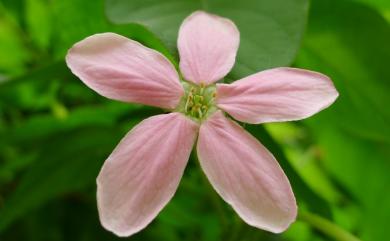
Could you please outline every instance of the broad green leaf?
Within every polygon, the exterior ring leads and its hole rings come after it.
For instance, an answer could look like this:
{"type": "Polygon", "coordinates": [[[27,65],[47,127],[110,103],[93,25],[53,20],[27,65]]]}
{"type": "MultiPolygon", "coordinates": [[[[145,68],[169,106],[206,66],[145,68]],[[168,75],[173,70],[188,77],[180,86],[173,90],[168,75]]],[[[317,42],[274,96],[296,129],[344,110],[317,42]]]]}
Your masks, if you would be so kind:
{"type": "Polygon", "coordinates": [[[116,23],[131,23],[133,22],[143,24],[151,29],[155,33],[160,35],[162,39],[171,47],[175,46],[179,26],[183,19],[193,11],[201,9],[232,19],[237,25],[241,34],[241,42],[235,66],[231,73],[230,79],[237,79],[252,73],[265,69],[277,66],[283,66],[291,64],[298,49],[306,21],[308,6],[308,1],[304,0],[244,0],[240,1],[232,0],[167,0],[163,1],[159,0],[135,0],[131,1],[121,0],[106,0],[106,11],[109,19],[116,23]]]}
{"type": "MultiPolygon", "coordinates": [[[[388,226],[388,218],[390,214],[390,196],[388,189],[390,164],[388,160],[390,147],[390,111],[388,107],[390,86],[390,73],[387,62],[390,58],[390,25],[379,13],[368,7],[348,1],[330,0],[318,0],[313,3],[309,27],[297,63],[299,67],[307,68],[323,72],[331,77],[340,93],[340,97],[332,107],[309,119],[305,122],[311,129],[319,148],[325,168],[344,189],[344,193],[350,194],[349,202],[355,202],[361,215],[360,219],[351,220],[356,224],[350,228],[364,240],[370,241],[379,240],[385,240],[388,236],[388,231],[382,227],[388,226]]],[[[343,206],[340,211],[349,209],[343,206]]]]}
{"type": "Polygon", "coordinates": [[[60,30],[56,32],[55,39],[55,48],[58,58],[62,59],[68,49],[75,43],[90,35],[103,32],[115,32],[136,40],[141,42],[150,47],[157,49],[171,59],[169,53],[156,37],[142,26],[138,24],[132,24],[114,25],[107,21],[107,19],[104,13],[104,0],[90,1],[66,0],[68,1],[56,0],[53,2],[54,22],[54,27],[60,30]]]}
{"type": "Polygon", "coordinates": [[[333,80],[341,95],[331,109],[324,112],[331,123],[359,136],[376,141],[386,141],[390,143],[390,129],[388,125],[390,121],[390,109],[387,105],[390,101],[390,95],[388,95],[390,88],[390,72],[388,66],[388,59],[390,59],[390,25],[376,12],[361,5],[340,1],[335,9],[328,13],[335,3],[329,0],[323,0],[313,5],[313,12],[309,26],[309,30],[304,42],[297,62],[299,66],[317,70],[329,75],[333,80]],[[345,12],[350,12],[347,18],[345,12]]]}

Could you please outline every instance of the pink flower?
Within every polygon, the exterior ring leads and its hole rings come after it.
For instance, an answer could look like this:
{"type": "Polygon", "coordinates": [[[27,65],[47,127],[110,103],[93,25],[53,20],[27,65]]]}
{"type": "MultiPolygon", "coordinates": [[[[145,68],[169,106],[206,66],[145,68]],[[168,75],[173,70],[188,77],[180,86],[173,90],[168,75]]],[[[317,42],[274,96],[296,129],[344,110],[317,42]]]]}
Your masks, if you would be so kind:
{"type": "Polygon", "coordinates": [[[284,231],[296,219],[297,209],[295,198],[288,180],[275,158],[261,143],[235,122],[225,116],[225,112],[239,121],[250,123],[259,123],[298,120],[308,117],[325,108],[335,101],[338,94],[329,78],[319,73],[293,68],[275,68],[257,73],[230,84],[216,83],[230,71],[234,63],[239,44],[239,32],[233,21],[199,11],[186,18],[180,27],[178,43],[181,77],[170,62],[161,54],[134,41],[113,33],[104,33],[91,36],[74,45],[69,51],[66,60],[69,67],[88,87],[108,98],[121,101],[139,103],[159,107],[172,112],[151,117],[141,122],[125,136],[106,161],[97,179],[97,197],[100,220],[104,227],[120,236],[129,236],[143,229],[154,219],[175,193],[194,144],[197,139],[197,152],[202,169],[217,192],[237,213],[247,224],[276,233],[284,231]]]}

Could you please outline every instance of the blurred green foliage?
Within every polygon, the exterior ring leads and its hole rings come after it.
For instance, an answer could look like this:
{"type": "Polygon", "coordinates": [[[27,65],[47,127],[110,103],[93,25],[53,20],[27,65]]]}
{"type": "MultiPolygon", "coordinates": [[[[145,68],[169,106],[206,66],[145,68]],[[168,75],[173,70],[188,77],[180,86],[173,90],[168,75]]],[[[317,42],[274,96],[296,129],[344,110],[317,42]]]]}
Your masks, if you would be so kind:
{"type": "Polygon", "coordinates": [[[295,241],[356,240],[352,235],[367,241],[389,240],[386,228],[390,219],[390,107],[390,68],[390,3],[384,0],[314,0],[310,3],[305,0],[243,0],[239,1],[205,0],[142,0],[96,0],[0,0],[0,240],[8,241],[119,240],[115,236],[103,229],[98,220],[95,196],[95,179],[104,160],[127,131],[147,116],[162,113],[158,109],[106,100],[90,90],[71,74],[64,62],[66,51],[76,42],[94,33],[110,31],[125,35],[161,52],[177,65],[177,54],[174,48],[179,23],[186,15],[199,8],[231,18],[237,23],[241,33],[241,43],[236,66],[225,81],[231,81],[266,68],[292,65],[322,72],[332,77],[341,96],[332,107],[307,120],[299,122],[268,124],[264,126],[246,125],[244,126],[274,153],[291,181],[301,213],[297,222],[285,233],[277,235],[249,227],[214,192],[201,172],[193,156],[175,197],[148,228],[129,239],[134,240],[287,240],[295,241]]]}

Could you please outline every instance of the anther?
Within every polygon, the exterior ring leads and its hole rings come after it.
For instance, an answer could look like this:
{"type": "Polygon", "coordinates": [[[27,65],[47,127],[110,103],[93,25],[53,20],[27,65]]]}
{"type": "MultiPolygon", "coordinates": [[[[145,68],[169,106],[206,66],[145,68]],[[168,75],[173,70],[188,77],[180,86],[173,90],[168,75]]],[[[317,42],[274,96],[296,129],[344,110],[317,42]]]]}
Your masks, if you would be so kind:
{"type": "Polygon", "coordinates": [[[192,94],[190,92],[187,98],[187,100],[185,105],[185,109],[186,113],[188,111],[188,107],[191,107],[193,104],[192,100],[193,98],[192,94]]]}

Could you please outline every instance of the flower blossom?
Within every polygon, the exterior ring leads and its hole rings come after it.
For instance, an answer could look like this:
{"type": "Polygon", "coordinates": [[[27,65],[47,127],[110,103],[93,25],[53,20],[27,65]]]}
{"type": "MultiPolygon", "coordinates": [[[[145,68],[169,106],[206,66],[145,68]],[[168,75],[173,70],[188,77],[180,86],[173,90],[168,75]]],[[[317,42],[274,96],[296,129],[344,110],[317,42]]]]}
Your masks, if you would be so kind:
{"type": "Polygon", "coordinates": [[[112,33],[95,34],[75,44],[69,51],[66,57],[67,66],[89,87],[104,97],[120,101],[139,103],[162,108],[170,113],[153,116],[142,121],[123,138],[105,162],[97,178],[97,198],[100,221],[104,227],[119,236],[129,236],[146,227],[172,198],[178,186],[192,149],[195,144],[199,161],[202,169],[216,191],[236,212],[249,225],[276,233],[284,231],[296,219],[297,211],[296,201],[288,179],[272,154],[258,141],[227,115],[239,121],[253,124],[297,120],[309,117],[332,104],[339,95],[331,80],[322,74],[301,69],[282,67],[259,72],[229,84],[216,83],[226,76],[234,64],[239,44],[239,32],[233,21],[198,10],[186,18],[181,25],[178,36],[178,50],[180,57],[180,75],[167,58],[158,52],[128,38],[112,33]]]}

